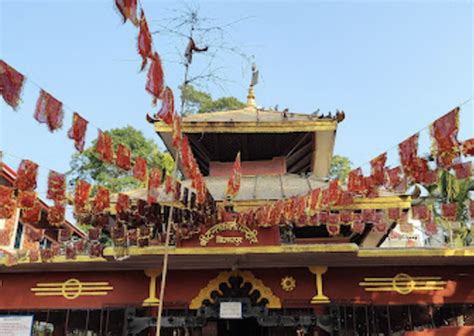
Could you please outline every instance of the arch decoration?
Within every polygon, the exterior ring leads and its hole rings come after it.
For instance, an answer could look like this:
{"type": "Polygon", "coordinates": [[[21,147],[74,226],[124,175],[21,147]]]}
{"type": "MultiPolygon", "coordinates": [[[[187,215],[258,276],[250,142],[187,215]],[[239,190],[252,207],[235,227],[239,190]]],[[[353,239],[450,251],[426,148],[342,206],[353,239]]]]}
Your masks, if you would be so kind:
{"type": "Polygon", "coordinates": [[[282,306],[280,298],[275,295],[272,290],[268,287],[259,279],[254,276],[252,272],[248,271],[224,271],[219,273],[219,275],[210,281],[206,287],[202,288],[198,294],[190,303],[189,309],[198,309],[202,306],[204,301],[208,301],[214,303],[212,293],[217,292],[220,296],[225,295],[220,288],[221,283],[229,287],[233,286],[230,281],[230,277],[239,277],[243,280],[239,287],[242,288],[247,284],[251,284],[251,288],[248,294],[253,295],[257,290],[260,294],[257,302],[261,303],[263,299],[267,301],[266,307],[270,309],[280,309],[282,306]]]}

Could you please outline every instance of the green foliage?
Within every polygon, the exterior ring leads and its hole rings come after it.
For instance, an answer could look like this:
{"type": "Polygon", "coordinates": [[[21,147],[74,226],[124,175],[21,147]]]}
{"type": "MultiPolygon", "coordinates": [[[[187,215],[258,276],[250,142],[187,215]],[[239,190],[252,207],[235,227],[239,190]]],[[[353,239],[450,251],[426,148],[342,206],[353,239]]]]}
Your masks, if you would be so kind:
{"type": "MultiPolygon", "coordinates": [[[[123,171],[112,164],[108,164],[101,161],[95,151],[96,140],[94,140],[91,147],[87,148],[83,153],[76,153],[72,156],[70,164],[71,168],[68,174],[73,185],[77,179],[83,179],[95,185],[101,185],[109,188],[112,193],[127,191],[143,187],[145,184],[132,177],[131,171],[129,172],[123,171]]],[[[157,167],[171,171],[173,167],[174,161],[170,154],[161,152],[154,141],[145,138],[142,132],[130,126],[112,129],[106,133],[111,135],[115,149],[120,142],[132,150],[132,164],[136,156],[142,156],[148,163],[148,168],[157,167]]]]}
{"type": "Polygon", "coordinates": [[[427,188],[430,196],[434,201],[434,211],[436,222],[440,224],[448,230],[450,230],[450,224],[441,216],[440,209],[442,203],[456,203],[457,207],[457,216],[456,221],[460,223],[460,227],[454,231],[454,238],[466,245],[474,243],[472,236],[472,227],[470,230],[467,224],[469,220],[469,202],[470,200],[469,193],[474,191],[474,179],[470,178],[462,180],[458,180],[454,175],[446,171],[441,171],[439,175],[438,183],[427,188]]]}
{"type": "Polygon", "coordinates": [[[347,179],[347,177],[351,169],[352,162],[347,157],[338,155],[334,155],[332,159],[330,169],[329,176],[331,179],[335,178],[339,178],[339,179],[341,183],[345,183],[347,179]]]}
{"type": "Polygon", "coordinates": [[[216,111],[222,111],[240,109],[246,106],[245,104],[234,97],[222,97],[216,100],[213,100],[212,96],[205,92],[199,90],[190,84],[188,84],[180,87],[181,91],[181,98],[184,102],[184,115],[187,115],[199,113],[204,113],[216,111]]]}

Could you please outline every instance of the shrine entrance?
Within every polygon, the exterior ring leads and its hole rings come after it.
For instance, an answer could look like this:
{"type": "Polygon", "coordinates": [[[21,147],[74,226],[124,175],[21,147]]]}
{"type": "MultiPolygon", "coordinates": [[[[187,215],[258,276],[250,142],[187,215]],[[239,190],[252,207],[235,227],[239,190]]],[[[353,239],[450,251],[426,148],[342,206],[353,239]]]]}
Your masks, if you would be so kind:
{"type": "Polygon", "coordinates": [[[230,336],[253,335],[268,335],[268,328],[263,327],[259,325],[256,318],[247,318],[238,320],[220,319],[217,323],[217,336],[230,336]]]}

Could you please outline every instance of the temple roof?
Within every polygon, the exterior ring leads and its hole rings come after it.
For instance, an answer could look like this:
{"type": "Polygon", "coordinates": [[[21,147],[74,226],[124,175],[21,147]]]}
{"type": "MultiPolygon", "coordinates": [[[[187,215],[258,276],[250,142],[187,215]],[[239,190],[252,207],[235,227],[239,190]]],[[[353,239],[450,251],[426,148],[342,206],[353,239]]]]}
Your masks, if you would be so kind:
{"type": "MultiPolygon", "coordinates": [[[[266,175],[242,176],[240,191],[234,200],[236,209],[243,209],[248,207],[252,207],[272,201],[288,198],[299,195],[303,195],[316,188],[324,188],[328,183],[311,175],[305,177],[294,174],[286,174],[284,175],[266,175]]],[[[409,208],[410,204],[409,196],[403,195],[381,190],[380,197],[371,199],[364,198],[358,199],[356,198],[352,207],[356,209],[369,208],[388,208],[392,207],[409,208]]],[[[205,177],[205,183],[214,200],[221,202],[225,200],[225,192],[228,180],[228,177],[222,176],[216,176],[212,177],[205,177]]],[[[147,189],[138,189],[127,193],[133,199],[147,199],[147,189]]],[[[159,197],[162,202],[171,202],[170,194],[164,192],[164,186],[159,187],[159,197]]],[[[187,187],[191,189],[191,180],[185,180],[181,182],[183,187],[187,187]]],[[[113,195],[111,201],[115,201],[116,195],[113,195]]],[[[334,211],[340,207],[335,206],[334,211]]],[[[344,185],[341,189],[345,189],[344,185]]]]}
{"type": "MultiPolygon", "coordinates": [[[[286,157],[287,172],[297,174],[312,172],[318,178],[324,177],[328,174],[334,146],[337,124],[345,118],[343,112],[339,112],[334,116],[321,116],[299,113],[291,113],[286,111],[264,110],[252,106],[248,106],[242,109],[227,111],[212,112],[187,116],[182,119],[182,132],[187,135],[194,155],[203,174],[209,176],[209,165],[211,161],[218,162],[232,162],[239,150],[243,161],[270,160],[276,157],[286,157]]],[[[172,144],[172,126],[158,120],[149,120],[154,122],[154,129],[162,139],[169,151],[175,156],[175,150],[172,144]]]]}
{"type": "MultiPolygon", "coordinates": [[[[277,111],[270,109],[263,109],[247,106],[242,109],[223,111],[210,112],[185,116],[182,123],[183,132],[187,133],[214,132],[237,133],[279,133],[298,132],[331,131],[336,130],[338,122],[342,121],[344,117],[340,113],[336,116],[322,116],[300,113],[294,113],[287,111],[277,111]]],[[[155,131],[160,132],[172,132],[171,126],[159,121],[154,121],[155,131]]]]}

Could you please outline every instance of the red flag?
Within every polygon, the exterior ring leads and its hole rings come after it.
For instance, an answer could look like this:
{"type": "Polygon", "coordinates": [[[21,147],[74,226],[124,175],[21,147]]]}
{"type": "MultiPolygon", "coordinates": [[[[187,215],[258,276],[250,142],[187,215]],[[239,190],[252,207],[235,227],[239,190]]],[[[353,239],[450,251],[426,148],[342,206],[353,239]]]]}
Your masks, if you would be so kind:
{"type": "Polygon", "coordinates": [[[457,207],[456,203],[445,203],[441,204],[441,210],[442,216],[446,219],[450,221],[455,221],[457,216],[457,207]]]}
{"type": "Polygon", "coordinates": [[[331,225],[339,225],[340,223],[340,215],[338,213],[334,212],[330,212],[328,216],[328,224],[331,225]]]}
{"type": "Polygon", "coordinates": [[[80,214],[86,212],[86,207],[88,203],[90,193],[91,185],[85,181],[83,180],[78,180],[76,184],[74,200],[74,213],[76,214],[80,214]]]}
{"type": "Polygon", "coordinates": [[[140,156],[137,156],[135,160],[135,164],[133,168],[133,177],[142,182],[146,182],[147,172],[147,161],[140,156]]]}
{"type": "Polygon", "coordinates": [[[329,199],[330,201],[329,194],[329,189],[325,188],[327,189],[322,190],[321,196],[320,207],[320,208],[325,209],[329,207],[329,199]]]}
{"type": "Polygon", "coordinates": [[[415,219],[422,220],[427,220],[429,215],[429,211],[427,206],[423,204],[421,204],[412,207],[413,218],[415,219]]]}
{"type": "Polygon", "coordinates": [[[165,192],[168,193],[172,193],[173,191],[173,180],[171,175],[167,174],[166,173],[165,180],[165,192]]]}
{"type": "Polygon", "coordinates": [[[129,171],[131,168],[131,152],[129,148],[122,144],[118,144],[117,146],[116,159],[116,166],[124,170],[129,171]]]}
{"type": "Polygon", "coordinates": [[[57,202],[64,201],[66,197],[65,190],[66,192],[66,175],[58,173],[54,171],[50,171],[48,177],[48,182],[47,199],[53,200],[57,202]]]}
{"type": "Polygon", "coordinates": [[[354,219],[354,220],[352,224],[352,229],[354,233],[361,234],[365,231],[365,222],[360,219],[354,219]]]}
{"type": "Polygon", "coordinates": [[[298,219],[304,215],[305,209],[305,197],[303,196],[298,196],[297,199],[297,217],[298,219]]]}
{"type": "Polygon", "coordinates": [[[417,156],[418,146],[418,142],[419,134],[417,133],[399,144],[399,150],[400,160],[404,171],[407,176],[412,176],[413,166],[414,162],[417,156]]]}
{"type": "Polygon", "coordinates": [[[242,176],[241,165],[240,153],[239,151],[234,162],[232,171],[230,176],[228,180],[227,186],[225,194],[226,194],[226,198],[229,198],[234,199],[238,193],[240,189],[241,181],[241,174],[242,176]]]}
{"type": "Polygon", "coordinates": [[[436,184],[438,181],[438,174],[437,170],[427,170],[422,178],[422,183],[429,186],[430,185],[436,184]]]}
{"type": "Polygon", "coordinates": [[[375,209],[363,209],[362,212],[362,218],[364,221],[365,222],[369,222],[373,223],[375,219],[375,215],[376,211],[375,209]]]}
{"type": "Polygon", "coordinates": [[[173,147],[179,150],[181,146],[182,142],[182,130],[181,126],[182,118],[176,115],[173,119],[173,128],[172,143],[173,147]]]}
{"type": "Polygon", "coordinates": [[[338,224],[330,224],[326,225],[327,232],[328,232],[330,236],[334,236],[339,235],[340,231],[340,225],[338,224]]]}
{"type": "Polygon", "coordinates": [[[419,157],[415,157],[413,161],[411,167],[411,177],[412,175],[414,181],[416,182],[423,183],[426,178],[426,175],[429,170],[428,161],[427,159],[419,157]]]}
{"type": "Polygon", "coordinates": [[[25,209],[23,209],[21,215],[21,219],[22,223],[29,224],[36,224],[40,221],[41,215],[41,204],[37,201],[36,201],[33,206],[33,207],[25,209]]]}
{"type": "Polygon", "coordinates": [[[431,236],[437,234],[438,230],[437,226],[433,218],[433,216],[429,216],[431,217],[425,222],[424,221],[425,233],[429,236],[431,236]]]}
{"type": "Polygon", "coordinates": [[[41,89],[39,97],[37,101],[34,117],[39,123],[46,123],[51,133],[52,132],[62,127],[64,114],[63,109],[63,104],[58,100],[45,91],[41,89]]]}
{"type": "Polygon", "coordinates": [[[102,186],[99,186],[94,201],[93,208],[93,212],[96,214],[102,213],[110,207],[110,193],[108,189],[102,186]]]}
{"type": "Polygon", "coordinates": [[[155,104],[157,99],[160,99],[162,95],[164,87],[164,77],[163,70],[160,58],[156,51],[151,58],[152,62],[150,67],[148,71],[146,87],[146,91],[147,91],[154,97],[153,102],[155,104]]]}
{"type": "Polygon", "coordinates": [[[463,142],[462,147],[462,151],[464,156],[474,156],[474,137],[463,142]]]}
{"type": "Polygon", "coordinates": [[[328,189],[328,201],[329,205],[334,205],[339,199],[340,194],[339,183],[338,179],[334,179],[329,182],[328,189]]]}
{"type": "Polygon", "coordinates": [[[465,179],[471,177],[472,173],[472,162],[468,161],[470,162],[460,163],[456,164],[451,167],[454,169],[455,173],[457,179],[465,179]]]}
{"type": "Polygon", "coordinates": [[[58,227],[62,225],[65,219],[65,204],[63,203],[57,203],[48,208],[48,216],[47,218],[50,225],[58,227]]]}
{"type": "Polygon", "coordinates": [[[118,215],[124,214],[128,212],[130,207],[130,200],[128,195],[121,193],[119,193],[116,205],[116,211],[118,215]]]}
{"type": "Polygon", "coordinates": [[[352,222],[353,212],[352,210],[341,210],[340,213],[340,222],[341,220],[342,224],[346,224],[346,225],[351,223],[352,222]]]}
{"type": "Polygon", "coordinates": [[[37,198],[36,192],[32,191],[20,191],[17,198],[17,203],[19,208],[23,209],[27,209],[31,208],[35,205],[37,198]]]}
{"type": "Polygon", "coordinates": [[[163,94],[162,105],[160,109],[156,114],[155,117],[157,117],[163,120],[166,124],[170,125],[173,123],[174,115],[174,96],[172,90],[168,87],[166,87],[163,94]]]}
{"type": "Polygon", "coordinates": [[[273,206],[271,210],[270,219],[269,221],[271,225],[278,225],[280,222],[281,217],[283,209],[283,201],[281,200],[279,200],[273,204],[273,206]]]}
{"type": "Polygon", "coordinates": [[[185,175],[189,177],[190,175],[190,160],[191,150],[189,144],[188,139],[186,135],[184,135],[182,139],[181,149],[181,155],[183,166],[185,171],[185,175]]]}
{"type": "Polygon", "coordinates": [[[13,216],[16,208],[16,204],[15,200],[13,196],[14,194],[14,189],[6,186],[0,185],[0,219],[7,219],[13,216]]]}
{"type": "Polygon", "coordinates": [[[20,98],[23,85],[24,81],[24,76],[6,63],[2,60],[0,60],[0,94],[8,105],[15,109],[17,108],[20,102],[20,98]]]}
{"type": "Polygon", "coordinates": [[[136,26],[138,25],[137,14],[137,0],[115,0],[115,2],[116,6],[122,17],[124,24],[127,20],[129,20],[136,26]]]}
{"type": "Polygon", "coordinates": [[[74,140],[75,143],[75,147],[79,152],[83,152],[85,143],[85,138],[88,122],[76,112],[74,112],[73,117],[73,124],[69,131],[68,132],[68,137],[73,140],[74,140]]]}
{"type": "Polygon", "coordinates": [[[460,152],[459,149],[460,144],[457,137],[459,126],[459,107],[456,108],[435,121],[430,128],[430,132],[432,139],[432,152],[435,157],[436,155],[438,166],[446,168],[451,166],[455,158],[459,157],[460,152]]]}
{"type": "Polygon", "coordinates": [[[474,200],[471,200],[469,205],[469,209],[471,220],[474,220],[474,200]]]}
{"type": "Polygon", "coordinates": [[[379,186],[384,184],[385,179],[385,175],[384,173],[385,169],[385,165],[387,158],[387,154],[383,153],[374,159],[370,161],[371,167],[371,175],[375,184],[375,185],[379,186]]]}
{"type": "Polygon", "coordinates": [[[284,204],[283,214],[286,221],[292,221],[294,218],[294,209],[295,205],[294,198],[293,198],[286,200],[284,204]]]}
{"type": "Polygon", "coordinates": [[[358,194],[364,192],[365,189],[364,184],[364,177],[362,173],[362,168],[358,168],[353,170],[348,174],[348,191],[358,194]]]}
{"type": "Polygon", "coordinates": [[[26,160],[22,160],[18,169],[17,173],[17,177],[14,184],[15,188],[22,190],[31,191],[36,189],[37,183],[38,165],[32,161],[26,160]]]}
{"type": "Polygon", "coordinates": [[[157,202],[158,194],[158,189],[161,183],[162,173],[161,175],[161,170],[155,167],[153,167],[150,172],[149,174],[147,192],[147,197],[148,203],[152,204],[157,202]]]}
{"type": "Polygon", "coordinates": [[[373,176],[366,176],[368,177],[364,177],[364,189],[365,187],[364,193],[367,198],[373,198],[378,197],[378,190],[377,185],[374,180],[373,176]]]}
{"type": "Polygon", "coordinates": [[[351,192],[345,191],[341,191],[339,197],[337,204],[337,205],[342,206],[347,206],[352,204],[353,202],[353,195],[351,192]]]}
{"type": "Polygon", "coordinates": [[[328,211],[320,211],[319,216],[319,223],[321,224],[325,224],[327,223],[329,219],[329,215],[328,211]]]}
{"type": "Polygon", "coordinates": [[[399,208],[389,208],[388,211],[388,218],[393,221],[397,221],[401,216],[401,209],[399,208]]]}
{"type": "Polygon", "coordinates": [[[314,212],[318,208],[320,200],[321,193],[321,189],[320,188],[316,188],[311,191],[310,209],[314,212]]]}
{"type": "Polygon", "coordinates": [[[143,10],[141,10],[140,27],[138,38],[138,51],[142,59],[142,63],[140,71],[143,71],[147,63],[147,59],[152,57],[152,37],[150,33],[145,15],[143,10]]]}
{"type": "Polygon", "coordinates": [[[113,144],[112,139],[110,135],[99,130],[98,137],[95,149],[99,156],[99,159],[107,163],[112,163],[114,154],[113,149],[113,144]]]}

